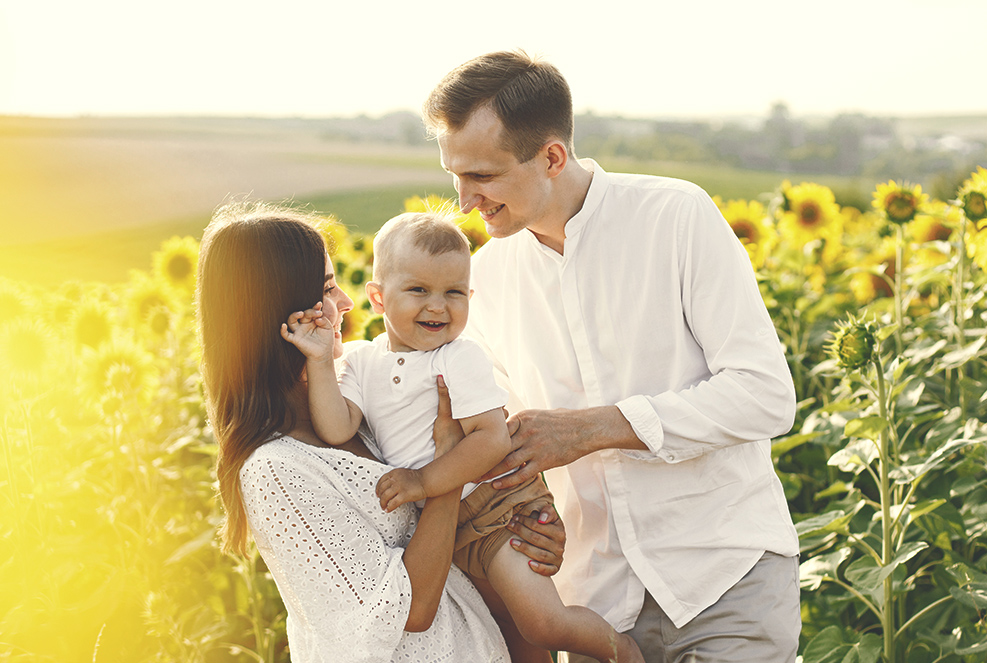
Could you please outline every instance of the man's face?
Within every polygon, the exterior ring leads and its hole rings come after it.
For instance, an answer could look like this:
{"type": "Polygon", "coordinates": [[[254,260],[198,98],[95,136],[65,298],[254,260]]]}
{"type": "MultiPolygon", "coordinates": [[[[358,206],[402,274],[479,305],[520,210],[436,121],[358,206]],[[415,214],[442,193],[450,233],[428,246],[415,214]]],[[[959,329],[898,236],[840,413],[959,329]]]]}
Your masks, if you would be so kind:
{"type": "Polygon", "coordinates": [[[430,351],[455,339],[463,332],[467,321],[469,308],[470,254],[466,251],[451,251],[433,256],[407,242],[395,250],[392,263],[382,283],[367,284],[371,302],[378,301],[375,311],[383,313],[391,352],[430,351]],[[381,295],[377,298],[374,291],[381,295]]]}
{"type": "Polygon", "coordinates": [[[504,127],[491,108],[483,107],[475,111],[465,126],[458,130],[444,133],[438,137],[442,166],[453,178],[462,212],[468,213],[475,208],[479,211],[489,234],[493,237],[507,237],[527,228],[537,231],[543,219],[548,202],[548,177],[538,169],[545,162],[539,156],[521,164],[514,155],[502,147],[501,133],[504,127]]]}

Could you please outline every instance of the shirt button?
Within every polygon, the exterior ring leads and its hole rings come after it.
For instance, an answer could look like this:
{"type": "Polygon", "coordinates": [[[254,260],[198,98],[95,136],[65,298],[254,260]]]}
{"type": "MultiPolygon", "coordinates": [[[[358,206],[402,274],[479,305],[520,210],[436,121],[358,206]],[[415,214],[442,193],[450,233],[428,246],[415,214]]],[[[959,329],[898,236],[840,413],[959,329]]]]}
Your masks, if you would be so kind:
{"type": "Polygon", "coordinates": [[[670,461],[674,461],[675,459],[675,455],[672,453],[667,453],[667,460],[670,461]]]}
{"type": "Polygon", "coordinates": [[[406,360],[402,357],[401,357],[397,359],[397,364],[400,365],[404,365],[405,361],[406,360]]]}
{"type": "Polygon", "coordinates": [[[393,378],[393,382],[396,384],[398,384],[401,382],[401,378],[398,376],[394,376],[393,378]]]}

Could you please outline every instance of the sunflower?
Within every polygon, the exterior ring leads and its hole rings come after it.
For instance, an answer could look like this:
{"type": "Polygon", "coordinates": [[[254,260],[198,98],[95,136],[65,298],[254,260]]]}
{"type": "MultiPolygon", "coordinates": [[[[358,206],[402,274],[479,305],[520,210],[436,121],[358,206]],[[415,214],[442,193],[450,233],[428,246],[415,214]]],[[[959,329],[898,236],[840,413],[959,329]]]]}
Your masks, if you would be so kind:
{"type": "MultiPolygon", "coordinates": [[[[958,194],[959,199],[967,219],[974,222],[979,222],[987,218],[987,169],[980,167],[961,185],[958,194]]],[[[978,228],[982,226],[978,223],[978,228]]]]}
{"type": "Polygon", "coordinates": [[[872,206],[884,215],[887,220],[893,223],[901,225],[913,220],[927,202],[929,198],[927,194],[922,193],[921,185],[890,180],[885,184],[879,184],[873,195],[872,206]]]}
{"type": "Polygon", "coordinates": [[[981,270],[987,271],[987,228],[979,230],[972,228],[965,233],[965,241],[967,250],[967,254],[981,270]]]}
{"type": "Polygon", "coordinates": [[[362,329],[366,321],[372,314],[370,307],[369,301],[364,300],[360,305],[354,305],[353,309],[345,314],[342,321],[341,330],[342,339],[345,342],[362,338],[362,329]]]}
{"type": "Polygon", "coordinates": [[[962,224],[959,209],[937,200],[928,204],[923,212],[916,215],[915,219],[907,224],[906,231],[911,240],[920,244],[935,242],[950,242],[962,224]]]}
{"type": "Polygon", "coordinates": [[[769,222],[765,208],[759,201],[731,200],[720,207],[722,214],[747,251],[755,269],[761,268],[764,264],[767,256],[777,242],[777,233],[769,222]]]}
{"type": "Polygon", "coordinates": [[[462,214],[458,206],[453,201],[433,194],[423,197],[417,196],[409,198],[404,201],[404,212],[432,212],[450,217],[461,229],[469,240],[471,253],[475,251],[490,239],[478,210],[474,209],[468,214],[462,214]]]}
{"type": "Polygon", "coordinates": [[[157,384],[158,373],[154,363],[154,358],[146,349],[126,336],[118,336],[109,343],[105,343],[95,350],[85,353],[81,365],[83,379],[79,384],[88,400],[97,403],[105,394],[115,392],[145,403],[149,401],[157,384]]]}
{"type": "Polygon", "coordinates": [[[896,266],[896,249],[893,241],[886,239],[881,245],[862,260],[861,265],[861,270],[851,276],[850,287],[858,304],[867,304],[875,299],[894,296],[894,291],[891,284],[894,282],[896,266]]]}
{"type": "Polygon", "coordinates": [[[349,233],[346,227],[339,223],[335,216],[329,215],[319,225],[319,230],[327,247],[327,251],[331,256],[335,256],[340,247],[348,246],[350,244],[349,237],[349,233]]]}
{"type": "Polygon", "coordinates": [[[141,326],[146,324],[154,311],[161,308],[171,311],[178,311],[180,307],[173,290],[163,281],[159,279],[150,278],[145,272],[131,271],[131,281],[124,295],[132,326],[141,326]]]}
{"type": "Polygon", "coordinates": [[[72,315],[71,324],[73,338],[78,345],[96,348],[110,339],[113,327],[113,317],[112,310],[103,302],[94,298],[87,298],[78,305],[72,315]]]}
{"type": "Polygon", "coordinates": [[[877,357],[878,346],[876,336],[877,326],[871,322],[865,322],[851,315],[846,323],[839,323],[827,348],[828,352],[841,368],[850,371],[862,368],[877,357]]]}
{"type": "Polygon", "coordinates": [[[360,333],[360,337],[366,340],[372,340],[386,331],[385,329],[383,315],[375,314],[367,318],[360,333]]]}
{"type": "Polygon", "coordinates": [[[782,189],[781,216],[778,227],[781,235],[791,246],[800,247],[814,240],[831,238],[838,232],[837,223],[840,211],[832,191],[827,187],[813,183],[804,182],[796,186],[792,186],[786,181],[782,189]]]}
{"type": "Polygon", "coordinates": [[[162,244],[161,249],[153,253],[153,263],[154,273],[165,282],[182,291],[193,292],[195,288],[199,243],[192,237],[187,236],[183,237],[173,236],[162,244]]]}

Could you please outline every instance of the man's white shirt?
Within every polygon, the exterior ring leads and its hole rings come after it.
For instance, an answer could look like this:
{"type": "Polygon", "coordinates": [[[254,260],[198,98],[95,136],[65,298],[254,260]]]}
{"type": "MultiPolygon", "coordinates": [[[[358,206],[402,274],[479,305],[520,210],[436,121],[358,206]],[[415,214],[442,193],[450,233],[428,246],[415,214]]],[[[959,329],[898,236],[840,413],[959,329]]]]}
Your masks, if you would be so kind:
{"type": "Polygon", "coordinates": [[[649,451],[603,450],[546,473],[568,532],[565,561],[555,579],[564,602],[593,608],[620,631],[633,627],[647,588],[678,627],[713,603],[751,569],[765,550],[788,556],[798,553],[798,541],[770,454],[770,437],[788,432],[794,418],[795,398],[790,373],[774,328],[761,299],[747,254],[708,195],[693,184],[669,178],[606,173],[590,159],[582,162],[594,177],[581,210],[567,223],[563,256],[539,243],[529,231],[488,242],[473,258],[471,310],[468,333],[486,349],[511,397],[509,410],[617,405],[649,451]]]}

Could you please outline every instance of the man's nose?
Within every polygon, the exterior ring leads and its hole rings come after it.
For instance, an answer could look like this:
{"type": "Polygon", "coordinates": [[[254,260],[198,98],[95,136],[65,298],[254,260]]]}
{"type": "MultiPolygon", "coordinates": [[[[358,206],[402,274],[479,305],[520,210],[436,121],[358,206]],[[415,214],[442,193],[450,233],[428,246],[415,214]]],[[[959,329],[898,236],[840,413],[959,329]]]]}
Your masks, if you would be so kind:
{"type": "Polygon", "coordinates": [[[463,214],[468,214],[481,203],[482,196],[474,190],[472,187],[461,181],[457,189],[459,196],[459,203],[460,209],[463,214]]]}

